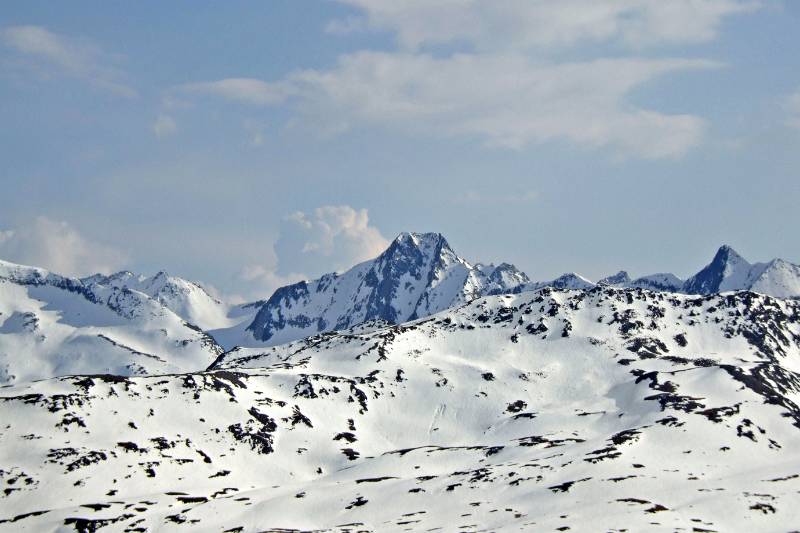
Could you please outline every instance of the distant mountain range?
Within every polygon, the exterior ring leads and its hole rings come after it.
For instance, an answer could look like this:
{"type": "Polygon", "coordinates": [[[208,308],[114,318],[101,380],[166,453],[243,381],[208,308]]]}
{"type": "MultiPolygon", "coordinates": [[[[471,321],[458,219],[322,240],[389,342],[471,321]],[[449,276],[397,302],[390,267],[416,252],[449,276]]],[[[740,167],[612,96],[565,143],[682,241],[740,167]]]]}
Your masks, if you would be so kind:
{"type": "Polygon", "coordinates": [[[57,275],[43,269],[0,262],[0,384],[74,373],[111,373],[134,375],[195,370],[207,367],[221,354],[237,346],[252,347],[274,346],[328,331],[343,330],[365,323],[374,328],[384,324],[398,324],[424,317],[491,295],[519,293],[547,288],[587,290],[600,286],[695,294],[748,290],[781,298],[800,298],[800,267],[780,259],[752,265],[728,246],[722,246],[708,265],[686,281],[666,272],[633,279],[624,271],[595,282],[572,272],[549,281],[531,281],[526,274],[507,262],[499,265],[472,263],[458,255],[440,233],[401,233],[379,257],[359,264],[344,273],[330,273],[316,279],[278,288],[268,300],[232,306],[213,298],[201,285],[161,272],[149,277],[126,271],[107,276],[96,275],[80,279],[57,275]]]}
{"type": "Polygon", "coordinates": [[[198,285],[162,272],[148,278],[129,272],[75,279],[36,268],[0,263],[0,531],[776,531],[793,531],[800,522],[796,496],[800,490],[800,298],[798,267],[780,260],[752,265],[724,246],[707,266],[686,281],[664,273],[633,279],[623,271],[595,283],[574,273],[535,283],[512,265],[475,265],[458,256],[440,234],[401,234],[380,256],[343,272],[281,288],[268,300],[230,307],[198,285]]]}
{"type": "Polygon", "coordinates": [[[327,274],[316,280],[301,282],[278,289],[261,307],[254,320],[234,343],[227,342],[225,346],[258,344],[275,345],[299,339],[320,332],[345,329],[366,321],[375,320],[395,324],[424,317],[486,295],[519,293],[549,287],[564,289],[590,289],[598,285],[692,294],[709,294],[726,291],[749,290],[781,298],[800,297],[800,267],[779,259],[751,265],[728,246],[722,246],[711,263],[694,276],[685,281],[670,273],[659,273],[632,279],[624,270],[595,283],[576,273],[567,273],[553,280],[532,282],[525,273],[507,262],[497,266],[470,263],[456,254],[440,233],[402,233],[391,244],[388,249],[375,259],[360,264],[341,274],[327,274]]]}

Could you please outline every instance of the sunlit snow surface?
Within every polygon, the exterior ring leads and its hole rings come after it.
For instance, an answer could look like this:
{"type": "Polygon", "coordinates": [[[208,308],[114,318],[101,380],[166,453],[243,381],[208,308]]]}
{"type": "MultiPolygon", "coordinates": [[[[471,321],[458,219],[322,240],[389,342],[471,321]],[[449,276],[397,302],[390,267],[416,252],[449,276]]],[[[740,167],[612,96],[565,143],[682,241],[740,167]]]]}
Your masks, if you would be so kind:
{"type": "Polygon", "coordinates": [[[587,291],[546,289],[509,296],[493,296],[405,325],[327,334],[273,348],[236,350],[219,358],[213,371],[148,377],[68,377],[0,388],[0,531],[258,531],[276,529],[355,531],[554,531],[789,531],[800,525],[800,408],[800,303],[745,292],[699,297],[598,286],[587,291]]]}
{"type": "Polygon", "coordinates": [[[46,277],[19,283],[0,277],[0,384],[17,383],[63,375],[86,373],[110,373],[122,375],[139,375],[155,373],[185,371],[207,367],[222,350],[210,336],[187,322],[163,305],[140,292],[97,285],[83,285],[81,281],[50,274],[46,277]]]}

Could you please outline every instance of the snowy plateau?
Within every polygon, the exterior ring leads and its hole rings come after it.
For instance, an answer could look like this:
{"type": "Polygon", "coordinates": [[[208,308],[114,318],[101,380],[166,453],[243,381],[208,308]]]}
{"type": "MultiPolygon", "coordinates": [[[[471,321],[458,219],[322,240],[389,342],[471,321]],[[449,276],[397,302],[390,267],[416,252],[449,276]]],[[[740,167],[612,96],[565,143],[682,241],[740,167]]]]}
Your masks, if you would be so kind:
{"type": "Polygon", "coordinates": [[[595,282],[573,273],[538,283],[510,264],[486,265],[461,259],[440,234],[403,233],[378,257],[342,272],[278,289],[268,300],[233,306],[218,300],[202,286],[162,272],[149,277],[127,272],[76,279],[38,268],[0,262],[0,531],[229,531],[765,531],[786,532],[800,529],[800,267],[781,259],[752,264],[724,245],[705,268],[685,281],[667,272],[632,279],[625,271],[595,282]]]}

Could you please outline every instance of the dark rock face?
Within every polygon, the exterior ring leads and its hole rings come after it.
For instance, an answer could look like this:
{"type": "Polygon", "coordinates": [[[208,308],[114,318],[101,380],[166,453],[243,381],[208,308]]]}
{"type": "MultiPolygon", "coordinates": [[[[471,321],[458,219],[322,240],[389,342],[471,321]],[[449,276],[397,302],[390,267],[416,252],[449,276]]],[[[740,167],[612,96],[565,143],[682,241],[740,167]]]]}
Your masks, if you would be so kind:
{"type": "Polygon", "coordinates": [[[267,301],[261,308],[254,319],[253,323],[247,328],[255,333],[257,338],[264,340],[270,339],[276,330],[284,328],[288,325],[304,327],[311,323],[311,319],[303,315],[292,319],[284,317],[282,310],[287,307],[291,308],[293,303],[309,297],[308,282],[302,281],[295,284],[279,288],[267,301]]]}
{"type": "MultiPolygon", "coordinates": [[[[366,304],[366,320],[381,319],[394,323],[401,321],[402,317],[393,304],[400,288],[400,279],[404,276],[409,276],[419,281],[426,277],[427,284],[432,283],[436,269],[445,268],[443,254],[456,256],[442,234],[426,234],[432,253],[426,254],[424,248],[417,244],[416,240],[401,234],[377,260],[376,264],[370,271],[365,280],[370,291],[366,304]]],[[[416,308],[410,319],[416,318],[416,308]]]]}
{"type": "Polygon", "coordinates": [[[718,250],[711,263],[701,270],[698,274],[687,280],[684,286],[684,292],[691,294],[710,294],[718,292],[725,275],[726,267],[731,263],[747,265],[746,261],[734,251],[731,247],[724,245],[718,250]]]}

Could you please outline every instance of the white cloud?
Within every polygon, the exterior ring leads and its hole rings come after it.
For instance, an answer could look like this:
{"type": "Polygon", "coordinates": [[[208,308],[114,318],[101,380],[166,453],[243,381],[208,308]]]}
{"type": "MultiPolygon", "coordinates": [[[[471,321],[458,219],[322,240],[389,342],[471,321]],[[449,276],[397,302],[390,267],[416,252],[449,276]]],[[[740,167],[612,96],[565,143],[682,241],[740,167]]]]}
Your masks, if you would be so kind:
{"type": "Polygon", "coordinates": [[[282,82],[270,83],[250,78],[229,78],[215,81],[185,84],[174,88],[174,90],[189,93],[204,94],[218,96],[248,104],[259,105],[265,105],[281,103],[288,97],[291,91],[291,87],[282,82]]]}
{"type": "Polygon", "coordinates": [[[298,211],[285,218],[281,230],[281,234],[275,246],[281,272],[301,271],[319,273],[345,270],[360,262],[376,257],[389,245],[388,240],[382,236],[378,229],[370,225],[367,209],[357,210],[349,206],[321,206],[309,214],[298,211]]]}
{"type": "Polygon", "coordinates": [[[0,30],[0,42],[26,60],[25,66],[43,77],[50,77],[55,73],[82,79],[101,89],[120,96],[131,98],[137,95],[135,90],[120,80],[125,76],[117,69],[108,65],[115,61],[94,45],[51,32],[44,27],[28,25],[7,27],[0,30]]]}
{"type": "Polygon", "coordinates": [[[375,257],[385,250],[390,242],[381,235],[379,230],[369,224],[368,210],[360,210],[344,205],[319,207],[311,213],[296,212],[284,218],[279,237],[274,245],[272,254],[260,263],[246,266],[239,274],[240,281],[252,286],[250,293],[266,298],[276,289],[282,286],[318,276],[326,272],[346,270],[358,263],[375,257]]]}
{"type": "Polygon", "coordinates": [[[369,28],[395,32],[401,49],[395,52],[360,51],[340,56],[336,65],[327,69],[295,71],[276,81],[236,78],[180,86],[179,91],[209,94],[253,105],[291,104],[314,130],[327,135],[360,126],[394,128],[416,135],[473,138],[489,146],[517,149],[553,141],[564,141],[591,149],[603,148],[620,157],[678,158],[702,142],[707,128],[705,120],[689,113],[667,113],[630,103],[630,93],[664,75],[720,66],[704,59],[623,56],[618,51],[653,46],[694,44],[714,40],[723,21],[730,16],[760,8],[761,0],[489,0],[338,0],[356,8],[356,14],[329,23],[329,32],[344,33],[369,28]],[[547,52],[574,46],[593,57],[614,50],[615,58],[561,61],[547,52]]]}
{"type": "Polygon", "coordinates": [[[159,139],[174,134],[177,130],[177,125],[175,121],[170,115],[160,114],[156,119],[152,127],[154,133],[159,139]]]}
{"type": "Polygon", "coordinates": [[[275,266],[255,265],[249,265],[244,267],[240,273],[240,280],[249,285],[248,298],[234,296],[234,301],[240,301],[241,302],[256,299],[268,299],[276,289],[288,285],[293,284],[308,278],[308,276],[298,273],[292,273],[285,275],[280,275],[275,271],[275,266]]]}
{"type": "Polygon", "coordinates": [[[488,145],[519,149],[531,144],[563,139],[591,148],[612,147],[621,153],[650,158],[679,157],[701,140],[705,121],[692,115],[670,115],[631,106],[625,99],[631,91],[661,75],[682,70],[712,68],[715,64],[700,60],[663,60],[611,59],[580,63],[547,64],[534,62],[520,55],[459,55],[441,59],[422,54],[363,53],[342,57],[337,68],[327,71],[307,71],[294,75],[302,108],[318,124],[332,123],[339,127],[361,123],[398,127],[413,133],[446,136],[469,136],[482,140],[488,145]]]}
{"type": "Polygon", "coordinates": [[[36,218],[30,223],[11,230],[0,231],[0,258],[13,262],[46,268],[57,273],[73,276],[82,276],[97,273],[108,273],[117,270],[127,262],[127,256],[119,250],[87,239],[67,223],[54,220],[41,216],[36,218]]]}
{"type": "MultiPolygon", "coordinates": [[[[292,73],[279,83],[285,99],[291,95],[297,107],[313,126],[323,131],[341,131],[358,124],[386,126],[426,135],[475,137],[488,145],[517,149],[533,144],[556,140],[564,140],[592,148],[610,147],[621,154],[650,158],[679,157],[702,140],[705,128],[704,119],[688,114],[665,114],[632,106],[626,98],[633,90],[663,75],[675,72],[719,67],[715,62],[686,59],[603,59],[594,61],[558,64],[535,62],[522,55],[460,54],[445,58],[436,58],[426,54],[361,52],[341,57],[336,67],[329,70],[309,70],[292,73]]],[[[228,98],[241,98],[225,93],[219,93],[228,98]]]]}
{"type": "Polygon", "coordinates": [[[360,18],[352,16],[329,24],[329,31],[339,33],[367,28],[394,32],[401,46],[412,51],[428,45],[451,43],[467,43],[479,50],[516,50],[549,47],[561,47],[602,42],[614,42],[635,47],[669,44],[693,44],[713,40],[724,17],[757,9],[762,4],[760,0],[547,0],[403,0],[338,0],[360,10],[364,15],[360,18]]]}

